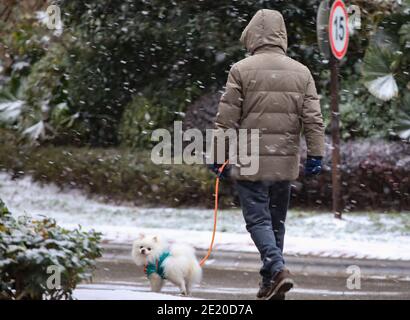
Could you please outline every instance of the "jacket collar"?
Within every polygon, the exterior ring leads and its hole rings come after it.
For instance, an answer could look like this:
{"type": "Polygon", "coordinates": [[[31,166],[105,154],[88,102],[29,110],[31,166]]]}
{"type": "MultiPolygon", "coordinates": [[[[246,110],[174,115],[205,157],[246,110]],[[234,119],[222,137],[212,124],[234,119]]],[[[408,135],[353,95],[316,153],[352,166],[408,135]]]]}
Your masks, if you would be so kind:
{"type": "Polygon", "coordinates": [[[262,53],[275,53],[284,55],[286,54],[283,48],[279,46],[265,45],[266,46],[262,46],[256,49],[253,54],[254,55],[262,53]]]}

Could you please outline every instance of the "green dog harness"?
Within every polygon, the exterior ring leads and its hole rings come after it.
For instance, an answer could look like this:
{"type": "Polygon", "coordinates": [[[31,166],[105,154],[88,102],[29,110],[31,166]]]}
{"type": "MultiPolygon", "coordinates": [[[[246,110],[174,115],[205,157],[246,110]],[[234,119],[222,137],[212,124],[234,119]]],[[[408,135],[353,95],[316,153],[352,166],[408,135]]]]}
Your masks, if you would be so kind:
{"type": "Polygon", "coordinates": [[[165,279],[164,269],[163,264],[166,259],[170,256],[170,253],[169,252],[165,252],[160,255],[159,259],[145,265],[144,270],[144,271],[148,278],[151,274],[156,273],[163,279],[165,279]]]}

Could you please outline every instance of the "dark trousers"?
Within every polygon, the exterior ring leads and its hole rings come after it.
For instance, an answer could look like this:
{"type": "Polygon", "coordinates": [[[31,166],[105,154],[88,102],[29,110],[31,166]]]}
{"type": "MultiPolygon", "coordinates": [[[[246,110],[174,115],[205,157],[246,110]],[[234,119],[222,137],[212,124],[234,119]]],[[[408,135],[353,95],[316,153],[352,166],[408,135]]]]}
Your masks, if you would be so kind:
{"type": "Polygon", "coordinates": [[[283,251],[285,230],[285,222],[290,196],[290,181],[277,181],[273,182],[261,181],[237,181],[237,189],[247,229],[260,253],[263,265],[260,271],[263,281],[267,284],[274,275],[284,267],[283,251]]]}

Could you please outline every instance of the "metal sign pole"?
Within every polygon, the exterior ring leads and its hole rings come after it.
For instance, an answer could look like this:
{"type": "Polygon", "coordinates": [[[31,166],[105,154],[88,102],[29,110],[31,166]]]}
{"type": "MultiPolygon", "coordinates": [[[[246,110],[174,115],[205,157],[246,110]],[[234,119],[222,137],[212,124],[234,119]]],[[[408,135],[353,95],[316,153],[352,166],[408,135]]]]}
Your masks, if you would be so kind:
{"type": "Polygon", "coordinates": [[[317,33],[319,48],[323,55],[329,58],[329,63],[331,74],[330,90],[331,98],[331,123],[332,145],[332,200],[334,216],[340,219],[342,218],[342,189],[340,165],[341,161],[340,152],[340,123],[339,100],[339,62],[347,53],[349,41],[349,19],[346,7],[343,0],[322,0],[318,8],[317,21],[317,33]]]}
{"type": "Polygon", "coordinates": [[[341,190],[340,158],[340,124],[339,99],[338,95],[339,91],[339,61],[332,53],[329,61],[331,73],[331,81],[330,85],[331,97],[331,122],[332,144],[332,196],[333,210],[335,218],[342,219],[341,190]]]}

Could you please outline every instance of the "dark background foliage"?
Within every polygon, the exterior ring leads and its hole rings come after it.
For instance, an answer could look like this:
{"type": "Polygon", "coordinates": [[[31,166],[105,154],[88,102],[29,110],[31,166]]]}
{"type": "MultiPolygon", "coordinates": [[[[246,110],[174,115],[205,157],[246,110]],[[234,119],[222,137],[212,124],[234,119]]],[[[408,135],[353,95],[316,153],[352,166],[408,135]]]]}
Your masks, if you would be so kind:
{"type": "MultiPolygon", "coordinates": [[[[316,16],[319,0],[272,1],[229,0],[179,1],[157,0],[61,0],[56,2],[61,8],[64,27],[60,35],[54,33],[41,24],[33,13],[49,4],[43,0],[25,0],[20,3],[10,0],[14,5],[6,6],[7,17],[0,22],[0,55],[3,69],[0,73],[0,104],[5,98],[26,103],[23,112],[11,125],[0,125],[20,133],[40,121],[50,125],[53,131],[46,139],[35,141],[43,146],[37,150],[21,137],[9,147],[5,141],[2,168],[15,172],[30,173],[38,180],[83,188],[93,193],[108,195],[115,199],[140,201],[142,192],[149,194],[144,200],[163,198],[162,205],[183,205],[198,204],[197,198],[208,198],[212,177],[202,168],[185,166],[180,169],[155,166],[147,160],[153,143],[150,138],[152,130],[163,127],[172,130],[174,120],[183,120],[185,128],[197,127],[201,129],[211,126],[230,66],[247,55],[239,40],[243,28],[258,9],[269,8],[282,11],[288,29],[289,55],[305,64],[312,70],[321,98],[322,111],[327,125],[330,119],[328,61],[319,53],[316,38],[316,16]],[[122,175],[135,178],[135,189],[132,193],[124,189],[122,175]],[[192,199],[179,199],[189,185],[193,186],[192,199]],[[149,188],[150,182],[158,186],[154,191],[149,188]],[[115,160],[103,161],[97,160],[111,157],[115,160]],[[76,156],[67,157],[65,150],[76,156]],[[49,161],[59,165],[50,166],[49,161]]],[[[344,181],[348,181],[346,207],[350,211],[352,198],[361,207],[387,207],[382,203],[382,197],[395,208],[407,207],[408,171],[404,171],[391,162],[387,165],[383,148],[372,149],[360,139],[381,139],[397,141],[396,126],[409,104],[408,74],[406,70],[409,55],[404,53],[396,69],[401,96],[385,103],[370,94],[364,84],[363,70],[383,58],[368,51],[372,37],[381,30],[394,34],[408,30],[395,22],[405,23],[408,16],[389,3],[367,0],[353,0],[346,3],[360,5],[362,12],[362,29],[351,38],[347,58],[341,61],[340,89],[341,134],[347,143],[343,145],[344,181]],[[364,156],[375,157],[370,163],[375,173],[361,168],[364,162],[346,154],[349,143],[353,143],[364,156]],[[366,185],[375,200],[357,199],[360,189],[351,197],[350,190],[361,184],[366,185]],[[396,190],[390,184],[400,179],[399,195],[395,192],[384,193],[385,188],[396,190]],[[379,172],[390,167],[394,177],[387,178],[379,172]],[[376,179],[374,183],[359,182],[358,177],[365,180],[376,179]]],[[[293,205],[328,208],[330,199],[330,175],[326,172],[321,178],[312,182],[301,179],[294,192],[293,205]],[[312,195],[308,190],[314,189],[319,180],[321,190],[312,195]]],[[[397,149],[394,143],[387,149],[397,150],[396,161],[406,157],[407,149],[397,149]]],[[[229,188],[226,205],[231,203],[233,194],[229,188]]]]}
{"type": "MultiPolygon", "coordinates": [[[[80,40],[84,47],[80,54],[73,56],[71,65],[77,66],[71,72],[68,91],[73,112],[81,111],[90,124],[90,138],[93,145],[115,144],[119,142],[116,134],[118,123],[128,102],[136,95],[142,95],[149,100],[155,98],[161,107],[165,108],[168,116],[162,118],[158,125],[168,127],[173,121],[181,118],[187,106],[201,95],[219,90],[224,86],[230,65],[244,57],[245,51],[239,42],[240,34],[257,9],[270,8],[281,11],[287,24],[289,43],[289,55],[307,65],[313,72],[323,99],[324,112],[327,116],[327,102],[329,78],[327,62],[319,53],[316,41],[316,16],[319,0],[275,1],[255,1],[239,0],[234,2],[225,0],[189,1],[72,1],[61,1],[62,11],[68,13],[65,17],[65,25],[80,40]],[[181,99],[175,98],[175,91],[181,99]]],[[[355,100],[354,91],[358,89],[359,66],[369,39],[368,35],[373,27],[381,6],[365,1],[363,28],[359,36],[352,38],[348,58],[343,63],[341,78],[343,83],[349,83],[355,77],[356,87],[350,87],[340,95],[346,99],[355,100]]],[[[391,126],[388,115],[387,121],[382,123],[374,121],[380,114],[374,116],[369,112],[370,123],[354,131],[356,122],[352,121],[353,133],[343,135],[347,138],[353,136],[370,135],[375,131],[382,131],[384,136],[391,126]]],[[[346,121],[346,133],[350,130],[350,118],[347,112],[346,121]]],[[[361,90],[361,99],[369,95],[365,90],[361,90]]]]}

